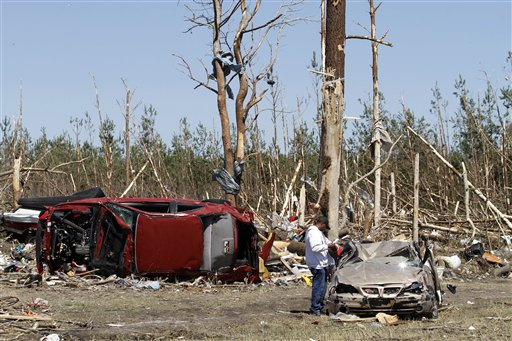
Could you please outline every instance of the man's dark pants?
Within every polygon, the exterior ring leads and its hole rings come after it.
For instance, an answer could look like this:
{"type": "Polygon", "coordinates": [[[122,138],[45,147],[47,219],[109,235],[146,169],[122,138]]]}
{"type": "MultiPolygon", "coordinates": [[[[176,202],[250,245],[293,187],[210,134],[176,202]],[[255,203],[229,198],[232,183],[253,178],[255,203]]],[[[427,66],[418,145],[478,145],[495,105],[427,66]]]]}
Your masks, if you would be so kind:
{"type": "Polygon", "coordinates": [[[327,268],[323,268],[317,269],[309,268],[313,276],[312,291],[311,304],[310,311],[314,313],[319,313],[324,307],[324,298],[327,288],[327,268]]]}

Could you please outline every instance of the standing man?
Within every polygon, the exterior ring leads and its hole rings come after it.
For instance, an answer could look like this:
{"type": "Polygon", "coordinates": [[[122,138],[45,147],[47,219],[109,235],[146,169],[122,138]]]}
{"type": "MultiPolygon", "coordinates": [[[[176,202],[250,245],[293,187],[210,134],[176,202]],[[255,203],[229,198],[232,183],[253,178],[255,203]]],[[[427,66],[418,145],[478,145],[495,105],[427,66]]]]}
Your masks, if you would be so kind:
{"type": "Polygon", "coordinates": [[[324,307],[324,298],[327,288],[327,283],[328,267],[335,264],[334,260],[329,254],[329,249],[336,252],[336,245],[331,242],[326,236],[329,230],[328,219],[324,216],[320,216],[315,221],[314,225],[310,226],[306,232],[306,253],[305,251],[306,262],[310,270],[313,275],[312,292],[310,312],[315,315],[322,315],[324,307]]]}

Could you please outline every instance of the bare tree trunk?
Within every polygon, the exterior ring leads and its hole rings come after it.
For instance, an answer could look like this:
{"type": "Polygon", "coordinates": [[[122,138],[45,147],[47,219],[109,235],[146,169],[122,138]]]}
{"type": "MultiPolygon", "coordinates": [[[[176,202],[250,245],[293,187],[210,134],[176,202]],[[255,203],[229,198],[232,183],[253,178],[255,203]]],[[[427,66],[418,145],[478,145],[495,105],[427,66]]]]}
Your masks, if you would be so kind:
{"type": "Polygon", "coordinates": [[[415,154],[414,173],[414,195],[413,218],[413,241],[418,243],[419,237],[419,186],[420,182],[419,177],[419,154],[417,153],[415,154]]]}
{"type": "Polygon", "coordinates": [[[393,214],[396,214],[397,212],[396,193],[395,177],[394,172],[391,172],[390,177],[391,187],[392,205],[392,210],[393,214]]]}
{"type": "Polygon", "coordinates": [[[13,193],[12,204],[13,208],[18,208],[18,201],[21,195],[21,176],[20,178],[21,166],[22,160],[24,156],[24,152],[25,144],[24,146],[23,127],[23,86],[20,81],[20,97],[19,112],[17,121],[16,121],[13,145],[13,176],[12,189],[13,193]]]}
{"type": "Polygon", "coordinates": [[[507,154],[508,148],[508,140],[506,135],[507,133],[506,127],[502,124],[503,133],[502,131],[501,140],[502,138],[501,145],[501,161],[502,165],[503,183],[503,187],[506,200],[505,199],[506,209],[506,213],[509,214],[510,198],[508,194],[509,187],[508,186],[509,182],[508,167],[505,156],[507,154]]]}
{"type": "MultiPolygon", "coordinates": [[[[222,134],[222,139],[224,154],[224,166],[228,173],[232,175],[234,174],[234,155],[232,145],[230,130],[230,123],[226,101],[226,86],[224,72],[220,63],[216,58],[213,63],[215,69],[217,84],[217,105],[220,118],[222,134]]],[[[213,31],[213,52],[214,56],[220,55],[221,49],[221,43],[220,28],[222,12],[222,1],[218,0],[214,0],[214,23],[215,27],[213,31]]],[[[235,202],[235,196],[231,194],[226,194],[226,199],[234,204],[235,202]]]]}
{"type": "Polygon", "coordinates": [[[339,182],[341,162],[343,120],[344,104],[344,70],[345,22],[346,0],[339,1],[327,1],[325,24],[325,71],[323,89],[323,104],[322,135],[321,139],[322,147],[321,163],[322,167],[322,177],[319,202],[322,212],[327,215],[331,228],[337,238],[339,231],[339,221],[340,189],[339,182]]]}
{"type": "MultiPolygon", "coordinates": [[[[248,78],[245,72],[241,72],[238,74],[239,82],[239,90],[236,97],[235,104],[235,110],[237,126],[237,141],[235,155],[235,159],[239,162],[243,161],[245,157],[245,141],[246,121],[249,108],[246,108],[244,103],[248,94],[249,86],[248,78]]],[[[241,18],[238,30],[235,34],[235,37],[233,47],[234,54],[237,64],[243,65],[244,62],[242,52],[242,38],[251,18],[248,14],[245,0],[240,0],[241,8],[241,18]]],[[[257,0],[253,12],[256,13],[261,4],[261,0],[257,0]]],[[[252,83],[253,89],[253,93],[255,92],[256,82],[252,83]]]]}
{"type": "Polygon", "coordinates": [[[464,201],[465,205],[466,219],[469,223],[472,228],[472,234],[471,239],[473,239],[476,233],[476,227],[471,218],[470,199],[470,189],[468,183],[467,171],[464,162],[462,162],[463,174],[464,189],[465,195],[465,199],[464,201]]]}
{"type": "MultiPolygon", "coordinates": [[[[376,40],[376,34],[375,13],[376,11],[373,0],[369,0],[370,4],[371,33],[372,43],[371,42],[372,49],[372,56],[373,60],[372,67],[373,89],[373,110],[372,114],[374,131],[380,120],[379,105],[378,78],[378,44],[376,40]]],[[[374,200],[375,204],[374,211],[374,227],[376,227],[380,224],[381,214],[381,168],[379,166],[381,162],[381,141],[377,139],[373,142],[374,158],[375,167],[379,167],[375,172],[374,193],[374,200]]]]}
{"type": "Polygon", "coordinates": [[[132,94],[131,90],[128,87],[125,81],[123,80],[125,87],[126,92],[125,105],[125,114],[124,112],[125,124],[124,138],[125,140],[125,187],[129,186],[131,182],[131,166],[130,133],[130,129],[131,109],[130,109],[132,94]]]}

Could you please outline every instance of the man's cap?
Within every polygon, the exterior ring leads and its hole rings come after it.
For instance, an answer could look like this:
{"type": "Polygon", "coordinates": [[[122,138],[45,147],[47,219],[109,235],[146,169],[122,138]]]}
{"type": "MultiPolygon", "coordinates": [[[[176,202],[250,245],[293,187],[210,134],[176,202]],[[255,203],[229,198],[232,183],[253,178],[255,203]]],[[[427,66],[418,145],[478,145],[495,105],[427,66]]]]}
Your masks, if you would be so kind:
{"type": "Polygon", "coordinates": [[[329,229],[330,230],[328,218],[324,216],[321,216],[317,218],[316,222],[318,223],[325,224],[327,229],[329,229]]]}

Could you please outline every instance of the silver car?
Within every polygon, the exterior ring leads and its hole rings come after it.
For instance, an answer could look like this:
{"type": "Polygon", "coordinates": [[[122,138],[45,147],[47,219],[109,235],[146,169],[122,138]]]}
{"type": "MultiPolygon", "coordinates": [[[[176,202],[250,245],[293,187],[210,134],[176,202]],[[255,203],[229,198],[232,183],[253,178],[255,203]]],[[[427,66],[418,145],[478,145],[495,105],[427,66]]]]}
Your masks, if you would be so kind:
{"type": "Polygon", "coordinates": [[[430,247],[426,248],[425,257],[420,257],[418,248],[412,242],[396,241],[387,241],[371,243],[363,243],[350,241],[345,245],[337,267],[333,274],[328,288],[327,307],[328,312],[334,314],[338,312],[351,313],[358,315],[369,315],[381,312],[403,315],[424,316],[430,318],[437,318],[441,298],[439,283],[433,262],[433,255],[430,247]]]}

